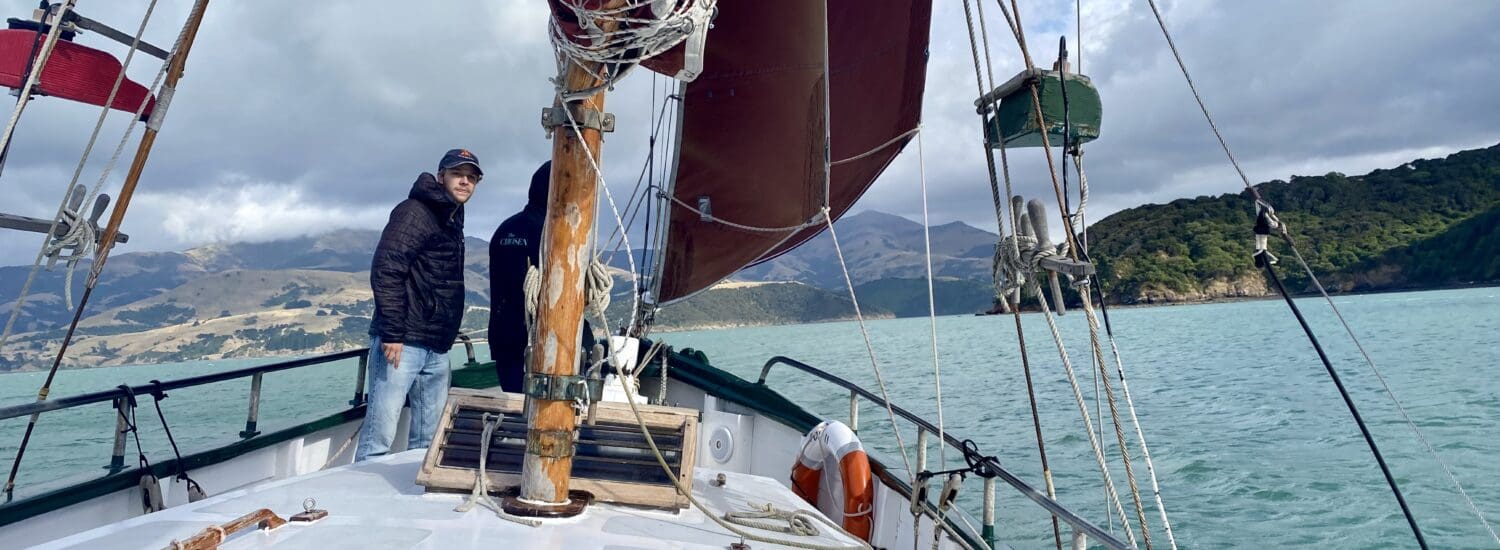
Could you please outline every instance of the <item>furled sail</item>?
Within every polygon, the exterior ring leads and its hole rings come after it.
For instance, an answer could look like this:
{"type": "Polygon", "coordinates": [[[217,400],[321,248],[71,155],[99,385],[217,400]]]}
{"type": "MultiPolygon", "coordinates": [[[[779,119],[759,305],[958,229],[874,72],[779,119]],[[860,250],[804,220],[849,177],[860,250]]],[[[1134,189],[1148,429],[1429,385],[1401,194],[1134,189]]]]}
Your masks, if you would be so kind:
{"type": "Polygon", "coordinates": [[[683,299],[720,281],[744,267],[789,251],[824,229],[816,219],[826,203],[835,219],[847,212],[913,136],[920,122],[931,9],[930,0],[856,1],[759,0],[755,2],[721,2],[703,58],[703,72],[685,88],[680,119],[678,157],[659,273],[658,299],[663,303],[683,299]]]}
{"type": "MultiPolygon", "coordinates": [[[[121,62],[108,53],[65,40],[59,40],[37,83],[36,93],[102,106],[110,99],[110,92],[122,69],[121,62]]],[[[45,35],[31,30],[17,29],[2,29],[0,33],[0,86],[11,88],[22,88],[31,56],[35,55],[35,45],[45,40],[45,35]]],[[[149,118],[155,106],[155,100],[144,86],[127,78],[123,81],[109,108],[133,113],[140,109],[143,121],[149,118]],[[141,102],[147,102],[142,110],[141,102]]]]}

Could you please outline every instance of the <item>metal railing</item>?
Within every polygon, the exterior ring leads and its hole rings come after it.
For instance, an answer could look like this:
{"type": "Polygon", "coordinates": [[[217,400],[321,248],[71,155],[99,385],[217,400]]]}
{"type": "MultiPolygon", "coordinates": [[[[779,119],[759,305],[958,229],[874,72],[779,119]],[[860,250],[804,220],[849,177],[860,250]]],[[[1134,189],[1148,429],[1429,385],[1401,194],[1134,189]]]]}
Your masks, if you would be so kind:
{"type": "MultiPolygon", "coordinates": [[[[1131,547],[1109,533],[1081,517],[1002,467],[996,458],[982,455],[972,446],[967,446],[949,432],[943,432],[943,443],[960,452],[970,466],[984,478],[982,533],[986,543],[994,547],[995,479],[1001,480],[1060,520],[1073,528],[1072,547],[1078,549],[1084,548],[1089,537],[1108,548],[1123,550],[1131,547]]],[[[782,356],[775,356],[765,363],[756,384],[764,385],[773,366],[780,364],[788,366],[844,388],[850,392],[850,428],[858,431],[858,401],[861,397],[881,408],[890,407],[894,414],[918,427],[918,471],[926,470],[926,445],[929,435],[938,432],[938,428],[926,420],[850,381],[799,361],[782,356]]]]}

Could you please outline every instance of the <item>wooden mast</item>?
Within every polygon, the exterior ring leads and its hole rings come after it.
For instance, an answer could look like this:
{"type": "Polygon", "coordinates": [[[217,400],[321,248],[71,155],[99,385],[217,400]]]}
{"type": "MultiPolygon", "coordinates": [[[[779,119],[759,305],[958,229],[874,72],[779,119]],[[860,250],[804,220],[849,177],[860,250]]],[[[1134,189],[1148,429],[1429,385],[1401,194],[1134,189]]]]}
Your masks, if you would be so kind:
{"type": "MultiPolygon", "coordinates": [[[[591,234],[595,221],[598,173],[594,170],[600,161],[601,127],[588,121],[604,119],[605,90],[601,89],[587,98],[555,104],[552,111],[563,118],[553,129],[553,147],[547,211],[543,229],[540,262],[541,279],[532,351],[528,361],[529,376],[576,377],[581,343],[582,318],[585,310],[584,278],[592,258],[591,234]],[[572,122],[563,113],[564,109],[572,112],[572,122]]],[[[534,508],[553,508],[567,505],[576,425],[574,401],[533,396],[528,399],[527,412],[529,426],[520,493],[521,504],[534,508]]],[[[562,78],[563,90],[587,90],[601,85],[601,63],[568,61],[562,78]]],[[[616,26],[613,21],[600,21],[601,31],[610,32],[616,26]]],[[[624,0],[610,0],[606,8],[622,5],[624,0]]]]}

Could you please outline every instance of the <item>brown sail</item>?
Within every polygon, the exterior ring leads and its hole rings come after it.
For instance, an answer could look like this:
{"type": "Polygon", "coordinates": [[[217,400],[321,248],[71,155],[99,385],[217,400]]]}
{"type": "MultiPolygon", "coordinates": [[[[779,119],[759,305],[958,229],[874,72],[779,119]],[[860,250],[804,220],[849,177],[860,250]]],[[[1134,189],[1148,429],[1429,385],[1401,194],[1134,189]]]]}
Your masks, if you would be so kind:
{"type": "Polygon", "coordinates": [[[744,267],[788,251],[822,231],[822,225],[776,231],[763,228],[795,228],[815,218],[826,202],[835,219],[847,212],[904,147],[919,124],[925,77],[931,5],[929,0],[854,1],[759,0],[755,2],[721,2],[705,52],[704,72],[686,86],[680,120],[678,156],[657,296],[662,303],[683,299],[720,281],[744,267]],[[717,220],[759,229],[740,228],[717,220]]]}

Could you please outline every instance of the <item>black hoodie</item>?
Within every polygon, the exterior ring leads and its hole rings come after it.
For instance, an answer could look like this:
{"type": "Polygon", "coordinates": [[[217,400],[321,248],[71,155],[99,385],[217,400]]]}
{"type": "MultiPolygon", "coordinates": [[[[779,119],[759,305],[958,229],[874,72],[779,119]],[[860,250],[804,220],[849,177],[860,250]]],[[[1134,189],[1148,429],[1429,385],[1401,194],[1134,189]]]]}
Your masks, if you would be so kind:
{"type": "MultiPolygon", "coordinates": [[[[528,266],[539,266],[539,254],[549,192],[550,162],[546,162],[533,174],[528,193],[528,202],[524,209],[504,221],[496,230],[490,242],[490,294],[492,305],[488,332],[492,354],[503,390],[509,392],[521,392],[525,368],[525,350],[528,338],[525,325],[523,298],[523,286],[528,266]]],[[[582,343],[585,350],[592,347],[593,337],[590,327],[585,322],[582,343]]]]}
{"type": "Polygon", "coordinates": [[[371,285],[376,302],[370,332],[384,343],[406,343],[444,354],[451,348],[459,330],[464,312],[464,208],[450,197],[443,185],[432,174],[422,173],[414,183],[408,198],[395,207],[377,245],[371,268],[371,285]]]}

